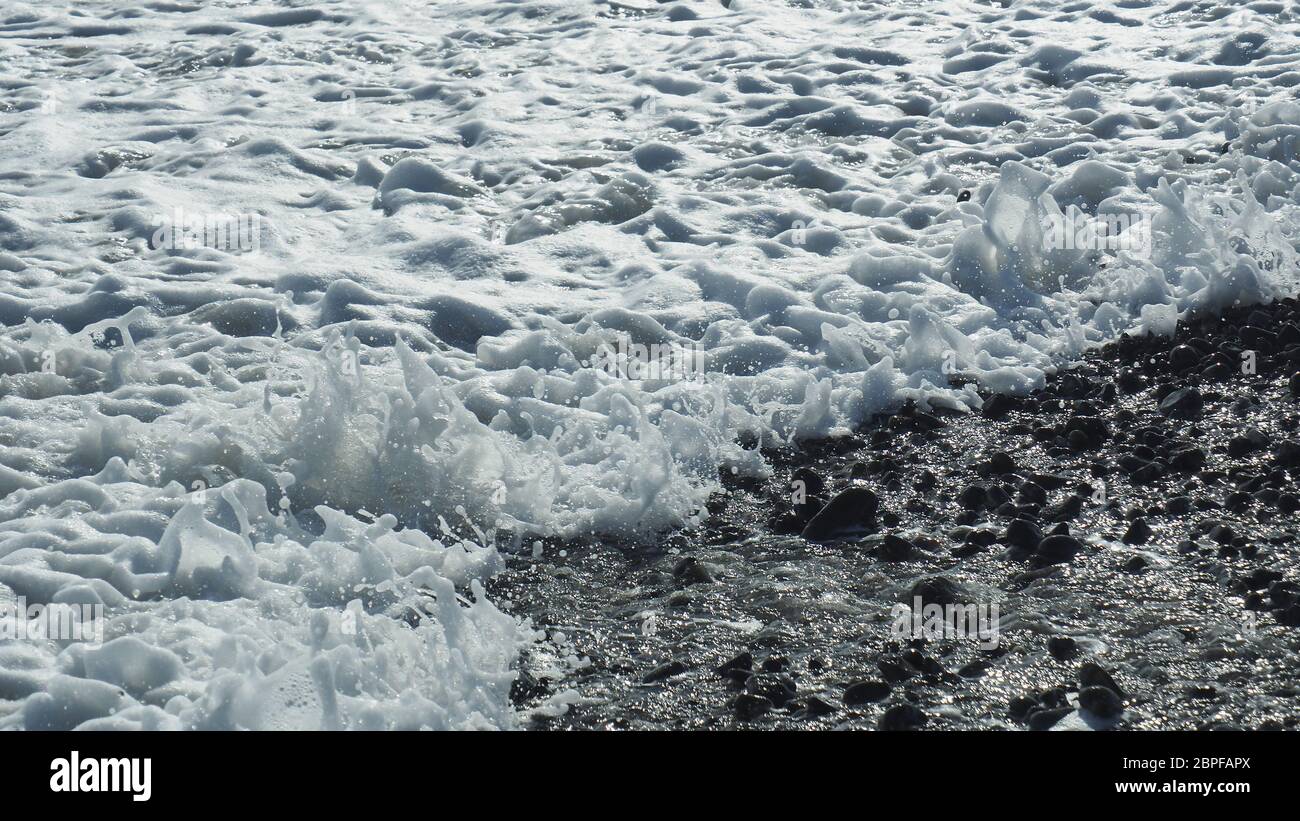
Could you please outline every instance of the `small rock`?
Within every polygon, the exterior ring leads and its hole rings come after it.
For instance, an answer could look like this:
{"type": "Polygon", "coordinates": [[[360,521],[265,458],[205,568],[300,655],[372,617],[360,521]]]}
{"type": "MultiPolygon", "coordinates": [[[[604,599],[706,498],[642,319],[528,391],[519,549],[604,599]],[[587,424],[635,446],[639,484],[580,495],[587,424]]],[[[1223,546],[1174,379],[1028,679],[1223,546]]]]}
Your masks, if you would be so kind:
{"type": "Polygon", "coordinates": [[[1083,549],[1083,545],[1078,539],[1068,535],[1052,535],[1044,538],[1039,544],[1035,552],[1035,557],[1044,562],[1053,564],[1069,562],[1075,555],[1083,549]]]}
{"type": "Polygon", "coordinates": [[[915,547],[911,541],[894,534],[888,534],[880,542],[878,548],[880,557],[889,561],[901,561],[910,558],[915,551],[915,547]]]}
{"type": "Polygon", "coordinates": [[[1019,696],[1011,700],[1009,704],[1008,713],[1012,718],[1018,721],[1024,721],[1033,710],[1041,708],[1041,705],[1037,698],[1030,696],[1019,696]]]}
{"type": "Polygon", "coordinates": [[[1049,654],[1058,661],[1067,661],[1075,657],[1078,653],[1077,643],[1073,638],[1066,636],[1053,636],[1049,638],[1047,646],[1049,654]]]}
{"type": "Polygon", "coordinates": [[[957,675],[966,679],[973,679],[978,678],[983,675],[991,666],[988,662],[980,660],[976,660],[965,665],[957,670],[957,675]]]}
{"type": "Polygon", "coordinates": [[[1184,344],[1174,347],[1169,354],[1169,363],[1175,371],[1180,372],[1196,366],[1202,361],[1203,355],[1200,351],[1188,345],[1184,344]]]}
{"type": "Polygon", "coordinates": [[[1048,508],[1044,511],[1043,515],[1046,520],[1056,522],[1064,522],[1074,519],[1082,512],[1084,505],[1084,498],[1076,494],[1072,494],[1059,503],[1048,508]]]}
{"type": "Polygon", "coordinates": [[[1147,543],[1153,534],[1152,530],[1143,518],[1140,517],[1133,520],[1123,538],[1123,541],[1127,544],[1134,544],[1138,545],[1147,543]]]}
{"type": "Polygon", "coordinates": [[[1280,465],[1284,467],[1300,467],[1300,443],[1292,440],[1285,440],[1279,444],[1275,450],[1275,461],[1280,465]]]}
{"type": "Polygon", "coordinates": [[[913,585],[909,593],[908,604],[913,604],[917,598],[921,598],[922,606],[932,603],[942,605],[957,604],[965,600],[965,591],[953,581],[943,576],[930,576],[922,579],[913,585]]]}
{"type": "Polygon", "coordinates": [[[808,467],[800,467],[794,471],[791,477],[791,482],[803,482],[803,488],[808,495],[819,495],[823,493],[825,489],[825,482],[818,474],[808,467]]]}
{"type": "Polygon", "coordinates": [[[1175,418],[1186,419],[1192,419],[1200,415],[1204,406],[1203,396],[1194,388],[1184,388],[1173,391],[1160,402],[1159,409],[1162,414],[1175,418]]]}
{"type": "Polygon", "coordinates": [[[1257,429],[1252,427],[1247,429],[1243,434],[1234,437],[1229,441],[1227,451],[1230,458],[1239,458],[1253,452],[1266,448],[1270,443],[1269,438],[1257,429]]]}
{"type": "Polygon", "coordinates": [[[1207,534],[1208,537],[1218,543],[1224,545],[1232,544],[1236,538],[1235,530],[1228,524],[1220,522],[1211,527],[1207,534]]]}
{"type": "Polygon", "coordinates": [[[1200,470],[1206,463],[1207,455],[1204,449],[1193,446],[1174,450],[1169,456],[1169,463],[1172,468],[1180,472],[1188,473],[1200,470]]]}
{"type": "Polygon", "coordinates": [[[828,504],[809,521],[802,534],[803,538],[811,541],[826,540],[845,533],[869,529],[874,525],[875,515],[879,505],[879,499],[875,493],[864,487],[856,486],[848,489],[835,496],[828,504]]]}
{"type": "Polygon", "coordinates": [[[741,720],[750,720],[760,717],[770,711],[774,706],[773,702],[767,698],[759,695],[748,693],[740,693],[733,702],[733,708],[737,718],[741,720]]]}
{"type": "Polygon", "coordinates": [[[1077,696],[1081,708],[1095,715],[1105,718],[1113,718],[1123,713],[1123,706],[1122,699],[1112,689],[1102,686],[1090,686],[1082,689],[1077,696]]]}
{"type": "Polygon", "coordinates": [[[684,584],[688,585],[698,583],[712,584],[716,582],[710,572],[708,567],[693,557],[685,557],[675,565],[672,572],[675,579],[684,584]]]}
{"type": "Polygon", "coordinates": [[[885,731],[904,731],[913,729],[924,725],[927,720],[925,715],[916,707],[909,703],[902,703],[889,708],[879,720],[878,729],[885,731]]]}
{"type": "Polygon", "coordinates": [[[1059,708],[1043,708],[1032,711],[1027,718],[1029,729],[1036,731],[1044,731],[1049,729],[1069,714],[1073,712],[1072,708],[1066,707],[1059,708]]]}
{"type": "Polygon", "coordinates": [[[783,706],[795,698],[797,692],[795,683],[788,675],[775,673],[761,673],[750,676],[745,685],[746,691],[754,695],[762,696],[778,707],[783,706]]]}
{"type": "Polygon", "coordinates": [[[1083,688],[1094,687],[1103,687],[1111,690],[1122,699],[1125,695],[1112,677],[1104,668],[1094,662],[1086,662],[1080,667],[1079,676],[1079,682],[1083,688]]]}
{"type": "Polygon", "coordinates": [[[849,685],[844,692],[843,700],[846,705],[853,706],[880,701],[888,697],[892,691],[890,686],[884,681],[860,681],[849,685]]]}
{"type": "Polygon", "coordinates": [[[642,678],[642,682],[648,684],[663,680],[686,672],[687,668],[685,664],[677,660],[671,660],[660,665],[645,674],[642,678]]]}
{"type": "Polygon", "coordinates": [[[1015,408],[1017,403],[1013,398],[1002,394],[994,394],[985,401],[981,409],[984,416],[991,419],[998,419],[1004,416],[1011,410],[1015,408]]]}
{"type": "Polygon", "coordinates": [[[520,705],[533,698],[546,695],[550,693],[549,687],[527,670],[521,668],[516,679],[512,682],[509,694],[512,703],[520,705]]]}
{"type": "Polygon", "coordinates": [[[1003,451],[997,451],[990,455],[988,462],[988,466],[993,473],[1000,474],[1005,474],[1014,472],[1017,466],[1015,461],[1010,455],[1003,451]]]}
{"type": "Polygon", "coordinates": [[[1029,552],[1035,550],[1044,538],[1041,528],[1036,524],[1025,519],[1015,519],[1009,523],[1003,540],[1006,544],[1029,552]]]}
{"type": "Polygon", "coordinates": [[[806,718],[814,718],[819,717],[837,712],[837,708],[833,705],[825,700],[817,696],[809,696],[797,702],[797,711],[800,716],[806,718]]]}
{"type": "Polygon", "coordinates": [[[765,659],[762,663],[761,668],[762,672],[769,673],[778,673],[785,672],[789,666],[789,662],[784,656],[774,655],[765,659]]]}
{"type": "Polygon", "coordinates": [[[982,509],[987,505],[988,499],[988,494],[986,489],[982,485],[972,484],[963,489],[958,497],[958,501],[964,509],[975,511],[982,509]]]}
{"type": "Polygon", "coordinates": [[[883,677],[888,681],[896,684],[906,680],[913,676],[913,671],[897,661],[887,658],[882,658],[877,660],[877,667],[880,671],[883,677]]]}
{"type": "Polygon", "coordinates": [[[1024,501],[1029,503],[1041,505],[1046,503],[1048,499],[1047,491],[1043,487],[1032,481],[1026,481],[1020,486],[1019,491],[1020,498],[1024,501]]]}
{"type": "Polygon", "coordinates": [[[716,669],[717,674],[722,677],[737,680],[741,683],[749,676],[753,666],[753,657],[749,651],[743,651],[716,669]]]}

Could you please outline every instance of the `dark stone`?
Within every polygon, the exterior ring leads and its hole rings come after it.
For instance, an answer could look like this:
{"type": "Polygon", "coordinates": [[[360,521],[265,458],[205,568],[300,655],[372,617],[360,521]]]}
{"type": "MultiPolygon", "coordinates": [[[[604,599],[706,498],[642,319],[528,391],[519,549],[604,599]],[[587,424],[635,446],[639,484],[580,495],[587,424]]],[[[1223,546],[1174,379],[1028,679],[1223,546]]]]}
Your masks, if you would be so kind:
{"type": "Polygon", "coordinates": [[[1064,522],[1074,519],[1082,512],[1084,505],[1084,498],[1078,495],[1072,495],[1067,497],[1059,503],[1051,506],[1044,511],[1044,518],[1049,521],[1058,522],[1064,522]]]}
{"type": "Polygon", "coordinates": [[[1119,695],[1110,688],[1102,686],[1090,686],[1082,689],[1077,696],[1081,708],[1095,715],[1105,718],[1113,718],[1119,716],[1123,711],[1123,702],[1119,695]]]}
{"type": "Polygon", "coordinates": [[[1291,396],[1295,398],[1300,398],[1300,371],[1291,376],[1288,382],[1288,386],[1291,396]]]}
{"type": "Polygon", "coordinates": [[[1032,481],[1026,481],[1019,487],[1019,495],[1023,501],[1040,505],[1046,504],[1048,498],[1047,492],[1043,487],[1032,481]]]}
{"type": "Polygon", "coordinates": [[[957,670],[957,675],[962,678],[969,679],[980,678],[991,666],[988,662],[980,660],[976,660],[965,665],[957,670]]]}
{"type": "Polygon", "coordinates": [[[988,462],[989,467],[992,472],[998,474],[1006,474],[1014,472],[1017,467],[1015,460],[1008,454],[1003,451],[997,451],[990,455],[988,462]]]}
{"type": "Polygon", "coordinates": [[[1142,556],[1134,556],[1125,563],[1125,570],[1130,573],[1139,573],[1147,568],[1148,562],[1142,556]]]}
{"type": "Polygon", "coordinates": [[[1280,625],[1291,627],[1300,627],[1300,604],[1293,604],[1291,606],[1274,611],[1274,616],[1280,625]]]}
{"type": "Polygon", "coordinates": [[[1292,440],[1285,440],[1279,444],[1275,450],[1275,460],[1277,464],[1286,467],[1300,467],[1300,443],[1292,440]]]}
{"type": "Polygon", "coordinates": [[[1128,393],[1133,393],[1141,389],[1146,384],[1146,378],[1137,370],[1130,368],[1125,368],[1120,370],[1116,377],[1116,383],[1120,389],[1128,393]]]}
{"type": "Polygon", "coordinates": [[[1199,365],[1204,355],[1198,350],[1187,344],[1175,346],[1169,353],[1169,362],[1174,371],[1181,372],[1199,365]]]}
{"type": "Polygon", "coordinates": [[[943,668],[938,662],[922,653],[914,647],[905,650],[902,654],[902,659],[908,664],[917,670],[928,675],[938,675],[944,673],[943,668]]]}
{"type": "Polygon", "coordinates": [[[1249,350],[1271,352],[1276,348],[1277,335],[1267,329],[1251,325],[1245,325],[1239,329],[1239,335],[1249,350]]]}
{"type": "Polygon", "coordinates": [[[761,670],[766,673],[780,673],[786,671],[789,665],[788,661],[784,656],[774,655],[764,659],[761,666],[761,670]]]}
{"type": "Polygon", "coordinates": [[[1207,534],[1209,538],[1220,544],[1230,544],[1234,542],[1236,538],[1236,534],[1233,528],[1229,525],[1225,523],[1217,523],[1209,530],[1207,534]]]}
{"type": "Polygon", "coordinates": [[[642,678],[643,683],[652,683],[666,679],[686,672],[687,668],[685,664],[677,660],[671,660],[656,667],[645,674],[642,678]]]}
{"type": "Polygon", "coordinates": [[[1252,427],[1247,429],[1243,434],[1234,437],[1229,441],[1227,451],[1230,458],[1239,458],[1253,452],[1266,448],[1270,443],[1269,438],[1257,429],[1252,427]]]}
{"type": "Polygon", "coordinates": [[[988,494],[986,489],[982,485],[972,484],[963,489],[958,497],[958,501],[964,509],[975,511],[979,510],[985,507],[988,501],[988,494]]]}
{"type": "Polygon", "coordinates": [[[1162,414],[1175,418],[1184,419],[1192,419],[1200,415],[1204,406],[1203,396],[1194,388],[1183,388],[1171,392],[1160,402],[1159,409],[1162,414]]]}
{"type": "Polygon", "coordinates": [[[1049,729],[1074,711],[1069,707],[1061,707],[1059,708],[1043,708],[1032,711],[1027,718],[1029,729],[1036,731],[1044,731],[1049,729]]]}
{"type": "Polygon", "coordinates": [[[1207,455],[1204,449],[1195,446],[1177,449],[1170,454],[1169,461],[1170,467],[1180,472],[1188,473],[1200,470],[1206,463],[1207,455]]]}
{"type": "Polygon", "coordinates": [[[891,561],[901,561],[910,558],[915,551],[915,547],[911,541],[894,534],[888,534],[881,541],[878,547],[878,551],[881,558],[891,561]]]}
{"type": "Polygon", "coordinates": [[[803,538],[812,541],[831,539],[840,534],[868,529],[874,525],[875,515],[879,505],[879,500],[876,494],[864,487],[856,486],[848,489],[835,496],[828,504],[809,521],[802,534],[803,538]]]}
{"type": "Polygon", "coordinates": [[[550,694],[550,689],[544,681],[540,680],[527,670],[520,668],[516,679],[512,682],[509,694],[511,701],[517,706],[534,698],[550,694]]]}
{"type": "Polygon", "coordinates": [[[1053,564],[1068,562],[1079,552],[1083,549],[1083,544],[1077,539],[1068,535],[1052,535],[1044,538],[1039,544],[1035,552],[1035,557],[1044,562],[1053,564]]]}
{"type": "Polygon", "coordinates": [[[793,472],[791,478],[791,482],[803,482],[804,489],[808,495],[819,495],[823,493],[825,489],[825,482],[816,472],[807,467],[800,467],[793,472]]]}
{"type": "Polygon", "coordinates": [[[880,671],[883,677],[888,681],[896,684],[906,680],[913,676],[913,671],[899,662],[888,658],[882,658],[877,660],[877,667],[880,671]]]}
{"type": "Polygon", "coordinates": [[[1029,696],[1019,696],[1011,700],[1009,704],[1008,713],[1012,718],[1018,721],[1024,721],[1032,711],[1041,707],[1040,703],[1036,698],[1029,696]]]}
{"type": "Polygon", "coordinates": [[[1058,661],[1067,661],[1075,657],[1078,653],[1078,649],[1076,641],[1072,638],[1067,636],[1051,636],[1048,641],[1047,646],[1049,654],[1058,661]]]}
{"type": "Polygon", "coordinates": [[[764,697],[778,707],[783,706],[796,697],[797,691],[796,685],[791,677],[785,674],[775,673],[759,673],[749,677],[744,687],[748,693],[764,697]]]}
{"type": "Polygon", "coordinates": [[[844,692],[843,700],[846,705],[853,706],[880,701],[888,697],[892,691],[888,683],[881,681],[860,681],[849,685],[844,692]]]}
{"type": "Polygon", "coordinates": [[[984,416],[991,419],[997,419],[1003,417],[1011,410],[1016,407],[1017,403],[1014,399],[1002,394],[994,394],[985,401],[981,409],[984,416]]]}
{"type": "Polygon", "coordinates": [[[879,720],[878,729],[885,731],[904,731],[925,725],[927,718],[917,707],[909,703],[902,703],[889,708],[879,720]]]}
{"type": "Polygon", "coordinates": [[[832,704],[817,696],[809,696],[797,702],[799,716],[807,718],[815,718],[831,714],[837,712],[837,708],[832,704]]]}
{"type": "Polygon", "coordinates": [[[692,557],[685,557],[675,565],[672,572],[675,579],[682,583],[688,585],[698,583],[712,584],[716,582],[705,565],[692,557]]]}
{"type": "Polygon", "coordinates": [[[1094,662],[1087,662],[1080,666],[1079,681],[1082,688],[1095,687],[1103,687],[1111,690],[1122,699],[1125,695],[1112,677],[1104,668],[1094,662]]]}
{"type": "Polygon", "coordinates": [[[749,693],[741,693],[734,699],[733,706],[736,717],[741,720],[751,720],[760,717],[770,711],[774,706],[773,702],[765,697],[749,693]]]}
{"type": "Polygon", "coordinates": [[[1040,699],[1044,706],[1055,708],[1065,707],[1069,706],[1066,691],[1060,686],[1044,692],[1040,694],[1040,699]]]}
{"type": "Polygon", "coordinates": [[[912,586],[907,603],[911,604],[919,597],[923,605],[932,603],[940,605],[958,604],[964,601],[965,593],[961,587],[946,577],[940,576],[930,576],[922,579],[912,586]]]}
{"type": "Polygon", "coordinates": [[[1041,528],[1036,524],[1025,519],[1015,519],[1009,523],[1003,541],[1009,545],[1020,549],[1026,552],[1030,552],[1037,549],[1044,537],[1041,528]]]}
{"type": "Polygon", "coordinates": [[[1063,398],[1082,398],[1088,396],[1094,388],[1094,383],[1088,376],[1071,370],[1061,375],[1056,383],[1055,388],[1057,395],[1063,398]]]}
{"type": "Polygon", "coordinates": [[[1240,583],[1242,588],[1248,590],[1261,590],[1267,587],[1271,584],[1282,579],[1282,574],[1278,571],[1264,567],[1258,567],[1242,579],[1240,583]]]}
{"type": "Polygon", "coordinates": [[[991,509],[996,510],[1011,502],[1011,497],[1006,488],[999,484],[995,484],[987,488],[987,506],[991,509]]]}
{"type": "Polygon", "coordinates": [[[1134,483],[1139,484],[1150,484],[1157,481],[1165,475],[1165,469],[1160,463],[1152,461],[1145,464],[1132,473],[1131,478],[1134,483]]]}
{"type": "Polygon", "coordinates": [[[1143,544],[1147,543],[1153,534],[1152,530],[1143,518],[1136,518],[1131,523],[1122,540],[1127,544],[1143,544]]]}
{"type": "Polygon", "coordinates": [[[1300,602],[1300,585],[1289,581],[1279,581],[1269,584],[1269,597],[1274,607],[1285,608],[1300,602]]]}
{"type": "Polygon", "coordinates": [[[972,192],[967,189],[963,189],[957,196],[957,202],[965,202],[971,200],[972,192]]]}
{"type": "Polygon", "coordinates": [[[743,651],[716,669],[717,674],[725,678],[738,679],[743,683],[744,678],[748,678],[753,666],[753,657],[749,651],[743,651]]]}
{"type": "Polygon", "coordinates": [[[1066,486],[1070,480],[1067,477],[1056,474],[1042,473],[1036,473],[1031,476],[1031,480],[1038,485],[1050,491],[1059,489],[1066,486]]]}

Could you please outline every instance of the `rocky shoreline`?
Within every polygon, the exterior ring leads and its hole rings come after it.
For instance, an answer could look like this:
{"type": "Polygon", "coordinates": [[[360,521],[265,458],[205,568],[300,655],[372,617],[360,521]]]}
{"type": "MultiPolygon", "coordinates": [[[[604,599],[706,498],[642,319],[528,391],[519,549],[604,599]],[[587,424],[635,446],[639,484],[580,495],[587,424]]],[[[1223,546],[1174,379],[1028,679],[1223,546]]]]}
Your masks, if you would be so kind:
{"type": "Polygon", "coordinates": [[[673,535],[658,550],[603,544],[549,547],[541,557],[513,555],[491,591],[551,637],[526,658],[513,696],[534,728],[726,728],[1039,729],[1077,727],[1136,729],[1293,729],[1300,720],[1300,688],[1294,679],[1300,640],[1300,582],[1296,511],[1300,509],[1300,303],[1289,299],[1182,322],[1173,337],[1131,337],[1093,352],[1028,398],[989,397],[979,413],[957,414],[908,406],[850,436],[769,454],[776,475],[767,483],[728,479],[703,528],[673,535]],[[905,638],[891,633],[890,610],[899,603],[996,605],[1000,615],[996,647],[971,638],[905,638]]]}

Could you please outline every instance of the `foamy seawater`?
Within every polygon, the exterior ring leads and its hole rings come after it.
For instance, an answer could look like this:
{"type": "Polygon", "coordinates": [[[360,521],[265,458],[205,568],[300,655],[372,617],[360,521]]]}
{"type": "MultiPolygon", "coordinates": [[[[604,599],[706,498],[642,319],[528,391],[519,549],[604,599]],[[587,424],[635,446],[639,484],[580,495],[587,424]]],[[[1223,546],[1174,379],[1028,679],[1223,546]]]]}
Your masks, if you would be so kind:
{"type": "Polygon", "coordinates": [[[530,549],[535,540],[591,537],[636,542],[701,520],[720,471],[762,478],[769,469],[755,447],[835,435],[913,398],[925,406],[978,408],[978,389],[1027,393],[1059,366],[1128,332],[1170,333],[1180,315],[1295,294],[1300,203],[1300,7],[1293,3],[785,3],[349,2],[6,3],[0,24],[0,620],[36,605],[101,606],[103,643],[0,634],[0,728],[511,728],[513,663],[535,633],[483,594],[504,549],[530,549]]]}

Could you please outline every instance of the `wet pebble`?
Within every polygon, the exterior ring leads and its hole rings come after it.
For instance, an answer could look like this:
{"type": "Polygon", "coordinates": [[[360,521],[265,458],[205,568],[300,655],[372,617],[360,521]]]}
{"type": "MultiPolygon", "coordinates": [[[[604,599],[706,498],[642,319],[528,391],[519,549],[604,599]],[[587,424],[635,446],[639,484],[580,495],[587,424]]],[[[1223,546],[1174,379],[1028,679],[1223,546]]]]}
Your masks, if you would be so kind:
{"type": "Polygon", "coordinates": [[[848,489],[835,496],[830,502],[809,521],[802,534],[803,538],[812,541],[823,540],[850,532],[869,529],[874,525],[875,515],[879,506],[879,499],[875,493],[864,487],[856,486],[848,489]]]}
{"type": "Polygon", "coordinates": [[[891,694],[892,690],[888,683],[881,681],[873,681],[869,680],[852,683],[846,688],[843,697],[844,703],[849,706],[854,706],[883,700],[891,694]]]}
{"type": "Polygon", "coordinates": [[[909,703],[902,703],[890,707],[881,717],[878,723],[878,729],[885,731],[904,731],[921,727],[927,723],[927,718],[916,706],[909,703]]]}

